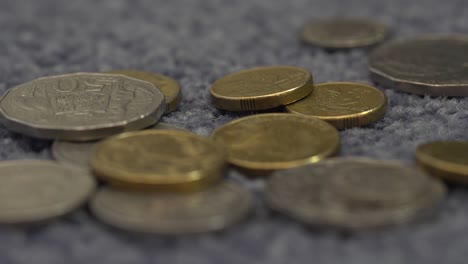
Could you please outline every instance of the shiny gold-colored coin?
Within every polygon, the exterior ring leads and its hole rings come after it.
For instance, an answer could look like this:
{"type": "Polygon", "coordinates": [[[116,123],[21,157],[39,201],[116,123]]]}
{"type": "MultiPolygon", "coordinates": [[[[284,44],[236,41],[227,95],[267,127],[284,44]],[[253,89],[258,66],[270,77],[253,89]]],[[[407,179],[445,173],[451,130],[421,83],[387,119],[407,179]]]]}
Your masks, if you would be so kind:
{"type": "Polygon", "coordinates": [[[359,83],[343,82],[334,82],[315,85],[314,92],[305,98],[292,104],[286,105],[286,110],[291,113],[300,114],[311,116],[327,121],[339,129],[343,129],[367,125],[380,119],[385,115],[387,104],[387,100],[385,94],[376,88],[371,86],[359,83]]]}
{"type": "Polygon", "coordinates": [[[468,183],[468,141],[436,141],[434,142],[430,142],[419,146],[416,151],[416,159],[419,165],[433,175],[448,180],[465,183],[468,183]]]}
{"type": "Polygon", "coordinates": [[[230,74],[218,80],[211,86],[210,90],[215,107],[225,110],[234,111],[239,111],[262,110],[276,107],[292,103],[303,98],[312,92],[313,88],[313,81],[311,73],[305,69],[297,67],[287,66],[271,66],[267,67],[259,67],[245,70],[230,74]]]}
{"type": "Polygon", "coordinates": [[[102,142],[97,145],[92,155],[90,164],[94,173],[99,177],[121,187],[138,188],[147,188],[171,191],[184,190],[192,190],[204,187],[220,179],[226,163],[224,149],[210,140],[188,132],[173,130],[146,130],[135,132],[123,133],[102,142]]]}
{"type": "Polygon", "coordinates": [[[319,161],[336,153],[339,148],[339,133],[335,128],[326,122],[313,117],[298,115],[279,113],[274,114],[261,114],[242,118],[231,122],[215,130],[212,135],[212,140],[226,147],[228,154],[228,161],[232,164],[242,169],[257,172],[270,172],[273,170],[290,168],[319,161]]]}
{"type": "Polygon", "coordinates": [[[130,70],[114,70],[108,73],[121,74],[129,77],[138,79],[149,82],[156,86],[165,95],[166,101],[166,113],[176,110],[180,102],[181,98],[181,90],[180,86],[177,81],[164,75],[156,73],[142,71],[130,70]]]}

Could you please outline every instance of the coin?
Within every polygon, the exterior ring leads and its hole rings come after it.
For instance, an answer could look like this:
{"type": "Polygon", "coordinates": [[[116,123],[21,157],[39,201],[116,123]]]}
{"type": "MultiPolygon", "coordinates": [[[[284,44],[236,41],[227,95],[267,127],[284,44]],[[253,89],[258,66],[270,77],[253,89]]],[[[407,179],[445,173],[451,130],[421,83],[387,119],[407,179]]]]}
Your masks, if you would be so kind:
{"type": "Polygon", "coordinates": [[[14,131],[41,138],[81,141],[98,139],[121,132],[140,129],[151,125],[158,121],[165,108],[165,101],[164,96],[153,84],[121,75],[92,73],[77,73],[64,75],[40,78],[9,89],[0,100],[0,112],[6,126],[14,131]]]}
{"type": "Polygon", "coordinates": [[[288,66],[271,66],[267,67],[259,67],[245,70],[230,74],[214,82],[210,89],[213,105],[220,109],[232,111],[239,111],[262,110],[276,107],[291,103],[303,98],[312,92],[313,86],[313,81],[311,73],[303,68],[288,66]]]}
{"type": "Polygon", "coordinates": [[[177,81],[171,78],[161,74],[149,72],[132,70],[114,70],[108,73],[127,75],[127,76],[149,82],[155,85],[165,95],[166,103],[166,113],[176,110],[181,100],[181,90],[180,86],[177,81]]]}
{"type": "Polygon", "coordinates": [[[371,76],[374,81],[390,88],[416,94],[438,96],[468,96],[468,36],[462,35],[428,35],[413,38],[394,41],[377,48],[371,55],[369,61],[371,76]]]}
{"type": "Polygon", "coordinates": [[[97,145],[94,152],[91,156],[90,163],[94,173],[99,177],[115,185],[126,187],[155,188],[170,191],[200,188],[219,180],[225,167],[225,152],[221,147],[210,140],[188,132],[171,130],[147,130],[143,131],[123,133],[108,139],[97,145]]]}
{"type": "Polygon", "coordinates": [[[419,145],[416,151],[416,159],[418,164],[432,175],[448,180],[464,183],[468,183],[468,142],[464,141],[436,141],[419,145]]]}
{"type": "MultiPolygon", "coordinates": [[[[52,154],[55,159],[59,162],[64,164],[77,166],[81,168],[89,169],[89,159],[94,150],[96,145],[100,141],[84,142],[78,142],[55,140],[52,146],[52,154]]],[[[168,124],[160,122],[149,128],[156,129],[184,130],[184,129],[168,124]]]]}
{"type": "Polygon", "coordinates": [[[228,153],[228,161],[232,164],[241,168],[256,171],[269,171],[279,169],[285,169],[310,163],[319,161],[334,154],[339,149],[339,133],[335,128],[326,122],[313,117],[279,113],[275,114],[262,114],[241,118],[233,121],[215,130],[212,135],[213,140],[226,148],[228,153]]]}
{"type": "Polygon", "coordinates": [[[301,100],[286,106],[285,107],[288,112],[316,117],[320,119],[328,122],[339,129],[343,129],[367,125],[380,119],[385,115],[387,104],[386,95],[376,88],[371,86],[359,83],[343,82],[333,82],[315,85],[313,93],[301,100]]]}
{"type": "Polygon", "coordinates": [[[224,182],[198,192],[186,194],[172,193],[123,191],[118,189],[105,187],[99,191],[91,201],[91,210],[98,219],[112,226],[127,230],[170,235],[216,231],[230,226],[245,218],[252,208],[253,197],[248,191],[233,183],[224,182]]]}
{"type": "Polygon", "coordinates": [[[362,47],[376,44],[383,41],[387,35],[389,29],[385,25],[373,20],[358,18],[332,18],[322,20],[309,22],[302,28],[301,37],[304,42],[326,48],[337,49],[362,47]]]}
{"type": "MultiPolygon", "coordinates": [[[[266,200],[271,208],[301,222],[313,225],[332,227],[347,230],[374,228],[406,223],[429,215],[445,196],[446,190],[443,184],[434,178],[427,178],[428,183],[422,192],[418,190],[416,195],[404,203],[386,204],[391,195],[399,196],[398,190],[404,190],[409,188],[398,183],[388,190],[384,184],[380,184],[377,179],[371,184],[363,183],[378,189],[367,190],[365,194],[358,194],[358,192],[364,190],[367,186],[348,185],[347,195],[354,193],[351,197],[367,200],[378,200],[384,198],[381,202],[371,204],[367,202],[360,205],[354,200],[349,201],[345,196],[341,196],[343,189],[336,189],[336,185],[330,182],[336,175],[336,171],[341,164],[340,159],[331,159],[314,164],[276,172],[268,179],[266,187],[266,200]],[[378,190],[384,192],[379,194],[378,190]]],[[[374,174],[375,178],[380,178],[384,173],[374,174]]],[[[385,182],[389,183],[390,175],[385,182]]],[[[401,181],[404,177],[400,177],[397,181],[401,181]]],[[[371,178],[365,176],[366,180],[371,178]]]]}
{"type": "Polygon", "coordinates": [[[94,179],[87,173],[70,167],[62,166],[54,162],[49,161],[29,160],[23,160],[19,161],[6,161],[0,162],[0,177],[2,183],[0,189],[0,223],[5,224],[18,224],[38,222],[57,217],[65,214],[75,209],[86,201],[87,197],[93,192],[95,185],[94,179]]]}

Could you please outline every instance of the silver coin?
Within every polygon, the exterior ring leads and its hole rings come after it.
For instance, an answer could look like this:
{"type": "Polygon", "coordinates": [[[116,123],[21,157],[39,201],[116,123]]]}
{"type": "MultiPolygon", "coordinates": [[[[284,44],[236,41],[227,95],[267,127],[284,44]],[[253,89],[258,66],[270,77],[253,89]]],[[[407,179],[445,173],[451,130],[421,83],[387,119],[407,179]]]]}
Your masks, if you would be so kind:
{"type": "Polygon", "coordinates": [[[387,35],[388,29],[385,25],[373,20],[357,18],[333,18],[319,21],[313,21],[305,25],[303,28],[301,37],[304,42],[326,48],[336,49],[345,48],[352,48],[373,45],[383,41],[387,35]]]}
{"type": "Polygon", "coordinates": [[[397,40],[381,46],[372,52],[369,61],[371,76],[374,81],[390,88],[416,94],[438,96],[468,96],[468,35],[429,35],[408,39],[397,40]]]}
{"type": "MultiPolygon", "coordinates": [[[[89,158],[95,147],[100,141],[84,142],[78,142],[55,140],[52,146],[52,155],[58,162],[79,167],[82,168],[89,169],[89,158]]],[[[182,130],[186,130],[166,123],[159,122],[148,129],[161,129],[182,130]]]]}
{"type": "Polygon", "coordinates": [[[165,110],[165,98],[161,91],[152,84],[147,82],[122,75],[95,73],[76,73],[64,75],[40,78],[9,89],[0,100],[0,114],[6,126],[14,131],[36,137],[54,139],[81,141],[100,139],[121,132],[141,129],[157,122],[165,110]]]}
{"type": "Polygon", "coordinates": [[[63,166],[51,161],[27,160],[20,161],[6,161],[0,163],[0,176],[2,184],[0,186],[0,223],[5,224],[15,224],[37,222],[60,216],[65,214],[75,209],[87,200],[95,188],[95,183],[94,179],[90,174],[72,167],[63,166]]]}
{"type": "MultiPolygon", "coordinates": [[[[336,191],[330,181],[334,177],[338,159],[332,159],[315,164],[274,173],[267,182],[266,193],[266,199],[270,207],[293,218],[308,224],[332,227],[349,230],[380,227],[404,223],[426,216],[430,213],[443,198],[446,191],[444,185],[436,179],[428,178],[429,183],[423,193],[414,197],[411,201],[404,204],[388,206],[389,205],[364,203],[360,205],[348,201],[336,195],[336,191]]],[[[380,189],[384,185],[377,185],[380,189]]],[[[367,192],[366,199],[371,192],[367,192]]]]}
{"type": "Polygon", "coordinates": [[[236,223],[248,215],[252,207],[253,196],[245,189],[236,184],[226,182],[195,193],[172,193],[127,191],[106,187],[100,190],[91,201],[90,208],[97,218],[106,223],[115,227],[132,231],[163,234],[168,235],[207,232],[223,229],[236,223]]]}

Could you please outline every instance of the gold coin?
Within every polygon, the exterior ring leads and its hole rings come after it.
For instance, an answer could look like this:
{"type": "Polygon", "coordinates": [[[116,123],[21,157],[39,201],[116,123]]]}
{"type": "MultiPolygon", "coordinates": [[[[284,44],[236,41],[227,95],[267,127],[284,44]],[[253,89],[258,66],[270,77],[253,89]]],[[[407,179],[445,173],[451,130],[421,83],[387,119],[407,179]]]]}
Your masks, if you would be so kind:
{"type": "Polygon", "coordinates": [[[115,185],[132,188],[147,188],[173,191],[198,189],[219,180],[225,167],[225,153],[223,149],[210,140],[185,131],[169,130],[146,130],[143,131],[124,133],[103,141],[97,145],[92,155],[90,164],[95,175],[115,185]]]}
{"type": "Polygon", "coordinates": [[[232,111],[239,111],[262,110],[276,107],[295,102],[303,98],[312,92],[313,88],[313,78],[309,71],[303,68],[288,66],[271,66],[267,67],[259,67],[245,70],[230,74],[214,82],[210,89],[214,106],[220,109],[232,111]]]}
{"type": "Polygon", "coordinates": [[[228,161],[232,164],[241,168],[257,172],[291,168],[302,165],[319,161],[336,153],[339,148],[339,133],[335,128],[326,122],[313,117],[279,113],[273,114],[261,114],[242,118],[231,122],[215,130],[212,135],[213,140],[226,147],[228,154],[228,161]]]}
{"type": "Polygon", "coordinates": [[[387,104],[387,100],[385,94],[376,88],[365,84],[348,82],[333,82],[320,84],[314,86],[314,92],[305,98],[292,104],[286,105],[286,110],[291,113],[300,114],[311,116],[321,119],[330,123],[339,129],[343,129],[367,125],[380,119],[385,115],[387,104]]]}
{"type": "Polygon", "coordinates": [[[164,75],[156,73],[142,71],[130,70],[114,70],[109,72],[113,74],[121,74],[129,77],[138,79],[149,82],[156,86],[165,95],[166,101],[166,113],[176,110],[181,100],[181,90],[180,86],[177,81],[164,75]]]}
{"type": "Polygon", "coordinates": [[[468,183],[468,141],[435,141],[418,146],[416,153],[417,164],[434,176],[440,177],[445,179],[464,183],[468,183]]]}

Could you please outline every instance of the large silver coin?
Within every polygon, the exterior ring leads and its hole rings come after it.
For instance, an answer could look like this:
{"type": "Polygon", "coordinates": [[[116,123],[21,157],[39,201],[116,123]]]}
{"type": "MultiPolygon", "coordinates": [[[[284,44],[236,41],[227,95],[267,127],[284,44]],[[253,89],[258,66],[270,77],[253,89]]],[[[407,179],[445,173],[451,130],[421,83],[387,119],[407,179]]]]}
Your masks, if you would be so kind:
{"type": "MultiPolygon", "coordinates": [[[[58,140],[53,142],[52,149],[52,155],[58,162],[79,167],[85,169],[89,169],[89,158],[95,147],[100,141],[84,142],[78,142],[64,141],[58,140]]],[[[177,127],[166,123],[159,122],[148,129],[161,129],[180,130],[184,130],[183,128],[177,127]]]]}
{"type": "Polygon", "coordinates": [[[63,215],[75,209],[86,201],[95,188],[95,182],[93,177],[89,173],[70,167],[63,166],[51,161],[24,160],[22,161],[6,161],[0,163],[0,176],[1,180],[0,191],[0,223],[5,224],[14,224],[36,222],[45,220],[63,215]]]}
{"type": "Polygon", "coordinates": [[[304,42],[326,48],[334,49],[362,47],[376,44],[384,40],[388,31],[387,26],[376,21],[359,18],[332,18],[318,21],[313,21],[305,25],[303,28],[301,37],[304,42]]]}
{"type": "Polygon", "coordinates": [[[236,223],[248,215],[252,207],[253,196],[245,189],[233,183],[226,182],[195,193],[171,193],[151,192],[125,191],[108,187],[101,189],[92,200],[90,207],[95,216],[103,222],[118,228],[134,231],[172,235],[177,234],[196,233],[213,231],[223,229],[236,223]]]}
{"type": "Polygon", "coordinates": [[[438,96],[468,96],[468,35],[461,35],[443,36],[435,35],[433,36],[424,36],[408,39],[394,41],[377,48],[370,56],[369,65],[372,79],[376,82],[393,89],[416,94],[438,96]]]}
{"type": "MultiPolygon", "coordinates": [[[[417,194],[405,203],[396,204],[372,203],[364,202],[360,204],[346,199],[342,189],[337,189],[333,182],[333,178],[337,177],[336,171],[342,158],[328,160],[315,164],[288,170],[276,172],[267,182],[266,195],[268,204],[274,209],[302,222],[313,225],[328,226],[347,230],[381,227],[408,222],[426,216],[432,211],[445,195],[445,187],[441,182],[435,179],[427,178],[428,183],[422,192],[418,189],[417,194]]],[[[377,194],[378,190],[369,191],[363,195],[350,193],[363,190],[362,187],[350,186],[346,195],[363,200],[377,200],[383,197],[385,201],[389,200],[390,192],[385,190],[384,184],[371,184],[376,188],[388,194],[377,194]]],[[[405,188],[392,186],[392,190],[400,190],[405,188]]],[[[349,159],[344,159],[345,163],[350,163],[349,159]]],[[[398,192],[392,195],[399,196],[398,192]]],[[[381,173],[374,176],[380,177],[381,173]]]]}
{"type": "Polygon", "coordinates": [[[5,124],[9,129],[32,136],[42,138],[81,141],[98,139],[121,132],[141,129],[157,122],[165,110],[165,98],[161,91],[152,84],[147,82],[122,75],[95,73],[77,73],[64,75],[40,78],[9,89],[0,100],[0,112],[5,124]]]}

